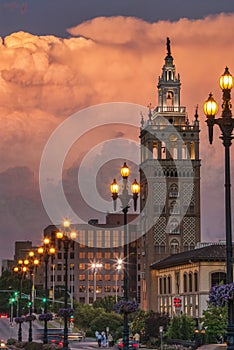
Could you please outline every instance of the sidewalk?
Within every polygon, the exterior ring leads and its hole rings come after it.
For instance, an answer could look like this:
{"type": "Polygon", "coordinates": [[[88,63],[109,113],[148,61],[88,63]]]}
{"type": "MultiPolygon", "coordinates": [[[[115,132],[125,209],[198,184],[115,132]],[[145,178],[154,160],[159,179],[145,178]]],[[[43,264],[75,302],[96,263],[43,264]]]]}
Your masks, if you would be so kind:
{"type": "Polygon", "coordinates": [[[222,349],[226,348],[227,345],[225,344],[208,344],[204,345],[200,346],[202,347],[197,348],[197,350],[224,350],[222,349]]]}

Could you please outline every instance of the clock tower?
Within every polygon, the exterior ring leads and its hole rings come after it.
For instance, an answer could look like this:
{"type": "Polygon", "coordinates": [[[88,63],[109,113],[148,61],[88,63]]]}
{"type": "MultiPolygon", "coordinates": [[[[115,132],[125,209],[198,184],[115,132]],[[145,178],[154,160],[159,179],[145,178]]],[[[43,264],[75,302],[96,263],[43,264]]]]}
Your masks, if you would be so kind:
{"type": "Polygon", "coordinates": [[[158,80],[158,106],[154,109],[150,104],[147,119],[142,118],[140,135],[141,147],[140,180],[141,184],[141,228],[142,232],[141,249],[141,305],[143,309],[154,310],[155,296],[157,288],[152,278],[150,270],[151,264],[172,254],[194,249],[196,244],[200,241],[200,170],[199,147],[199,125],[197,108],[193,117],[189,120],[185,107],[181,106],[180,99],[181,82],[179,74],[177,75],[171,52],[170,38],[167,38],[166,45],[167,52],[161,75],[158,80]]]}

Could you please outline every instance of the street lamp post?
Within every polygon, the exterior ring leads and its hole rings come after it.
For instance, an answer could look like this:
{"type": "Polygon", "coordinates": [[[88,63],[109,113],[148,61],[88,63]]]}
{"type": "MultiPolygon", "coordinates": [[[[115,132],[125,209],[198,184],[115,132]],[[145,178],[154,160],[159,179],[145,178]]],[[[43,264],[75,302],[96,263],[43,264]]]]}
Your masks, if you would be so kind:
{"type": "MultiPolygon", "coordinates": [[[[207,117],[206,121],[208,126],[210,145],[213,141],[213,128],[215,124],[219,126],[221,133],[220,139],[222,140],[225,148],[225,211],[226,233],[226,259],[227,281],[228,285],[233,282],[232,241],[232,232],[231,223],[232,219],[231,214],[231,192],[230,169],[230,148],[233,138],[234,118],[232,118],[231,103],[231,92],[234,82],[232,75],[229,72],[228,68],[226,66],[224,73],[220,78],[220,86],[223,93],[222,114],[220,118],[214,118],[218,110],[218,106],[211,93],[210,94],[208,99],[204,104],[204,112],[207,117]]],[[[228,315],[227,338],[227,349],[234,349],[234,300],[228,300],[228,315]]]]}
{"type": "MultiPolygon", "coordinates": [[[[70,221],[66,219],[65,219],[63,223],[63,230],[57,232],[57,238],[63,242],[64,249],[65,267],[65,273],[64,278],[65,286],[64,303],[64,307],[66,311],[68,308],[68,253],[70,245],[71,240],[76,239],[77,235],[75,231],[70,231],[70,221]]],[[[63,348],[64,350],[68,350],[69,349],[68,344],[69,346],[68,337],[68,315],[65,311],[64,318],[64,331],[63,348]]]]}
{"type": "MultiPolygon", "coordinates": [[[[38,248],[38,253],[44,258],[44,262],[45,282],[45,297],[44,310],[44,314],[47,314],[48,310],[48,266],[49,258],[54,256],[55,252],[55,248],[51,246],[50,245],[50,239],[46,237],[45,237],[43,241],[43,246],[38,248]]],[[[43,343],[46,344],[48,343],[48,328],[47,319],[45,316],[44,323],[44,330],[43,343]]]]}
{"type": "Polygon", "coordinates": [[[32,278],[33,273],[35,273],[35,268],[38,266],[39,262],[39,261],[36,257],[35,259],[34,252],[30,250],[28,258],[24,260],[24,264],[29,272],[30,287],[30,291],[29,310],[29,329],[28,342],[32,342],[32,301],[32,293],[34,293],[33,287],[32,278]]]}
{"type": "Polygon", "coordinates": [[[118,300],[118,284],[119,274],[122,268],[122,263],[123,263],[122,259],[118,259],[117,262],[116,268],[117,272],[116,279],[115,294],[115,299],[117,303],[118,300]]]}
{"type": "MultiPolygon", "coordinates": [[[[27,270],[27,267],[23,265],[23,260],[19,260],[18,263],[18,265],[14,267],[14,272],[19,274],[19,293],[17,309],[17,316],[20,317],[21,317],[21,312],[22,286],[23,278],[27,270]]],[[[19,322],[18,333],[18,341],[21,342],[22,340],[22,324],[23,323],[19,322]]]]}
{"type": "Polygon", "coordinates": [[[96,301],[96,281],[97,273],[98,269],[102,268],[102,263],[95,262],[97,263],[92,263],[91,268],[92,266],[93,271],[94,281],[93,298],[93,302],[96,301]]]}
{"type": "MultiPolygon", "coordinates": [[[[114,204],[114,208],[116,211],[116,201],[118,197],[121,202],[122,207],[122,211],[124,215],[124,259],[126,265],[124,271],[124,300],[128,302],[128,250],[127,227],[127,217],[128,209],[130,208],[129,203],[132,198],[134,202],[134,212],[137,208],[137,201],[138,195],[140,188],[140,186],[135,179],[131,186],[132,194],[129,194],[128,185],[128,177],[130,173],[130,170],[125,161],[120,171],[122,178],[123,183],[122,194],[119,194],[119,186],[115,178],[110,186],[111,191],[114,204]]],[[[129,350],[129,335],[128,314],[124,313],[123,337],[123,350],[129,350]]]]}

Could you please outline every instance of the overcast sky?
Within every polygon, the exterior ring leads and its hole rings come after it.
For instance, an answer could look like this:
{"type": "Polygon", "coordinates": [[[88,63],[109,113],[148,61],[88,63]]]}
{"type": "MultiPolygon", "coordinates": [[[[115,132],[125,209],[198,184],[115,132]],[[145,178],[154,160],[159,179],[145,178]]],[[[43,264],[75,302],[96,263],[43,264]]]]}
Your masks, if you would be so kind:
{"type": "MultiPolygon", "coordinates": [[[[14,241],[28,239],[40,245],[43,229],[52,222],[44,209],[39,190],[39,178],[47,181],[47,185],[57,191],[60,179],[55,177],[56,161],[60,156],[64,174],[64,189],[72,208],[83,222],[94,217],[103,218],[105,213],[113,209],[109,192],[109,184],[122,164],[118,159],[126,157],[133,168],[133,175],[137,178],[136,156],[139,152],[139,129],[141,112],[146,117],[146,107],[150,102],[157,107],[157,80],[163,66],[166,53],[166,37],[170,36],[172,53],[177,72],[181,77],[181,104],[187,107],[188,115],[191,122],[198,103],[201,132],[201,177],[202,241],[224,239],[224,151],[216,129],[214,145],[210,146],[207,139],[207,128],[201,106],[211,90],[214,94],[217,102],[221,104],[221,92],[218,86],[218,79],[227,65],[234,74],[234,5],[232,1],[205,0],[188,1],[141,1],[81,0],[4,1],[0,3],[0,35],[2,39],[0,50],[0,184],[0,233],[1,237],[0,258],[12,257],[14,241]],[[85,169],[83,178],[87,180],[82,186],[90,189],[88,203],[77,187],[78,167],[85,169]],[[40,172],[41,156],[53,152],[45,179],[40,172]],[[115,153],[108,142],[115,139],[126,142],[114,147],[115,153]],[[61,124],[66,121],[70,122],[75,112],[77,125],[61,124]],[[97,193],[92,189],[88,180],[92,176],[93,183],[97,184],[97,193]],[[50,149],[53,136],[57,137],[54,148],[50,149]],[[125,103],[124,108],[118,106],[112,103],[125,103]],[[110,166],[111,157],[118,160],[110,166]],[[78,138],[71,145],[72,135],[78,138]]],[[[58,219],[70,214],[55,197],[50,197],[58,219]]]]}

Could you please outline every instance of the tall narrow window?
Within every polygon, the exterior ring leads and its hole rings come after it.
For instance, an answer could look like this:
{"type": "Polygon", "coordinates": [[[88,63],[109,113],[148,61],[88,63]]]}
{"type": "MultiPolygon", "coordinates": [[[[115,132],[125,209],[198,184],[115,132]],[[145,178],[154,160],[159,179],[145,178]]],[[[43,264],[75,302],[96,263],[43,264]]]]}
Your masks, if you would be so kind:
{"type": "Polygon", "coordinates": [[[185,293],[187,293],[187,274],[184,274],[183,277],[183,288],[185,293]]]}
{"type": "Polygon", "coordinates": [[[192,292],[192,273],[189,273],[189,292],[192,292]]]}

